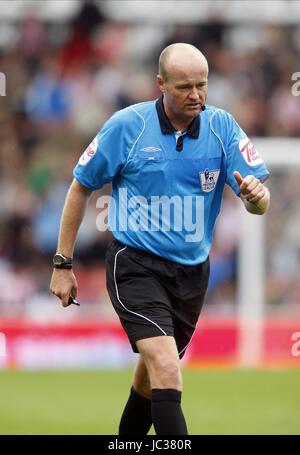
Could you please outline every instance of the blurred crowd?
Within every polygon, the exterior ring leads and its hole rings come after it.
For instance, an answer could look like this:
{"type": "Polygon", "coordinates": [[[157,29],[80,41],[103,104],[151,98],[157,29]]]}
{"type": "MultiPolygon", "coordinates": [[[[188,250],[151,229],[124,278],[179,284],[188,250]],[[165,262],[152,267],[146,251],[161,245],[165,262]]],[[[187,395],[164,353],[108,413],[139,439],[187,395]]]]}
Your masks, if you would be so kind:
{"type": "MultiPolygon", "coordinates": [[[[188,42],[200,48],[206,56],[210,66],[208,103],[225,109],[233,114],[249,136],[282,136],[295,137],[300,135],[300,101],[291,92],[291,75],[300,69],[300,27],[247,25],[241,26],[225,24],[218,17],[211,23],[186,25],[122,24],[107,19],[97,3],[85,2],[72,20],[65,23],[49,23],[38,18],[33,11],[27,11],[21,21],[9,23],[12,40],[6,39],[0,33],[0,70],[6,77],[6,96],[0,96],[0,279],[1,283],[0,312],[5,315],[24,314],[24,303],[35,297],[48,295],[48,289],[52,256],[55,250],[60,217],[65,195],[72,178],[72,170],[82,152],[91,141],[105,120],[115,111],[133,103],[155,98],[159,95],[155,83],[158,57],[163,47],[173,42],[188,42]]],[[[231,193],[226,191],[222,214],[218,224],[212,256],[213,268],[210,289],[211,300],[233,302],[238,234],[238,207],[231,193]]],[[[96,198],[110,190],[106,187],[92,196],[77,242],[76,257],[78,271],[103,268],[104,255],[111,233],[96,230],[95,219],[97,215],[96,198]]],[[[90,301],[99,299],[99,290],[92,295],[87,280],[82,280],[81,295],[90,293],[90,301]]]]}

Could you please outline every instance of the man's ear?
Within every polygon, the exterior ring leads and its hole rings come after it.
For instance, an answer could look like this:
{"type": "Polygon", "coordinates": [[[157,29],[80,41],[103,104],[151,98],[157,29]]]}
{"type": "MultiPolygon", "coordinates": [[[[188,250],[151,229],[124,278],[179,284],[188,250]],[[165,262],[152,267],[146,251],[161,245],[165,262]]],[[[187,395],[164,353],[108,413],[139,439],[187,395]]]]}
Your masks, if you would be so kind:
{"type": "Polygon", "coordinates": [[[159,73],[156,77],[156,81],[159,88],[162,93],[165,91],[164,87],[165,83],[161,75],[159,73]]]}

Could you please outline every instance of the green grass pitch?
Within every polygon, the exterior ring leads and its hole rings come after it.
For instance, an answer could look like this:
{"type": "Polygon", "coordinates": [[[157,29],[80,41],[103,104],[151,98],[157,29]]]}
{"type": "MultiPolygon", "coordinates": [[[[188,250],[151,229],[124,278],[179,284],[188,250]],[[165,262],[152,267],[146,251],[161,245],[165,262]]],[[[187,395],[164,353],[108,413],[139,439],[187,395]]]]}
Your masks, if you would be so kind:
{"type": "MultiPolygon", "coordinates": [[[[0,434],[101,434],[112,435],[117,434],[119,418],[128,395],[132,374],[131,370],[109,371],[52,371],[30,372],[4,371],[0,372],[0,434]]],[[[190,434],[300,434],[300,370],[265,371],[247,370],[195,370],[185,369],[183,373],[184,377],[184,385],[183,406],[190,434]]]]}

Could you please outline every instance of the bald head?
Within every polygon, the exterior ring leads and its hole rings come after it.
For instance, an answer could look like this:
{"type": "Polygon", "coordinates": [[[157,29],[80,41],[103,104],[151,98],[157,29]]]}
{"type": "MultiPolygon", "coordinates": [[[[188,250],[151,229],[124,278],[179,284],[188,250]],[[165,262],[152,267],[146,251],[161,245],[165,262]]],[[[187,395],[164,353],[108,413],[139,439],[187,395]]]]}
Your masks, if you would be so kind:
{"type": "Polygon", "coordinates": [[[156,78],[157,84],[163,95],[163,104],[165,112],[169,120],[175,129],[179,131],[185,130],[194,118],[199,115],[206,101],[208,84],[208,64],[204,55],[195,47],[186,43],[174,43],[163,50],[159,59],[159,73],[156,78]]]}
{"type": "Polygon", "coordinates": [[[208,64],[206,59],[199,49],[192,45],[185,43],[175,43],[166,47],[161,53],[159,59],[159,73],[162,78],[166,81],[172,72],[177,69],[183,69],[187,68],[191,66],[191,61],[195,66],[197,65],[201,71],[208,71],[208,64]]]}

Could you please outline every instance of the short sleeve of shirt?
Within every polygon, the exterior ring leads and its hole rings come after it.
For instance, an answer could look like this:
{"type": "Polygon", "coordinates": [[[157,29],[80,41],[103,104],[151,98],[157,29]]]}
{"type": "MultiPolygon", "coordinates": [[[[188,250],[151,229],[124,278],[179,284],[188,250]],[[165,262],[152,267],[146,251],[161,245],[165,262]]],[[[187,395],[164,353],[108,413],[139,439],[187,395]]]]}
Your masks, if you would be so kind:
{"type": "Polygon", "coordinates": [[[99,189],[105,184],[111,182],[113,178],[125,164],[127,154],[126,137],[124,137],[124,132],[125,126],[123,120],[117,115],[115,115],[107,121],[99,132],[83,153],[73,171],[74,178],[84,186],[93,190],[99,189]]]}
{"type": "Polygon", "coordinates": [[[227,113],[226,124],[226,135],[227,139],[225,147],[225,151],[227,156],[226,162],[227,172],[226,182],[238,196],[240,191],[233,174],[234,171],[238,171],[244,179],[247,175],[252,175],[264,182],[269,176],[269,172],[265,164],[249,138],[231,115],[227,113]]]}

